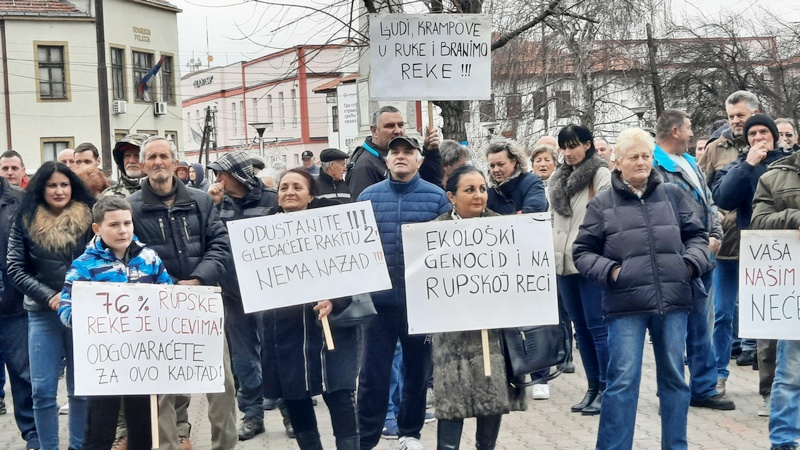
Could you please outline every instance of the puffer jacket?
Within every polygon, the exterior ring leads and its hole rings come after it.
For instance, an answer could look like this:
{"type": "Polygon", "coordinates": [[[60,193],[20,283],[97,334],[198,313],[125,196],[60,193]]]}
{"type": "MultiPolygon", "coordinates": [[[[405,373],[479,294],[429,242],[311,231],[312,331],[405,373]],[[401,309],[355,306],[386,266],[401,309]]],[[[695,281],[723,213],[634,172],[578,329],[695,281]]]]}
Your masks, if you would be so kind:
{"type": "Polygon", "coordinates": [[[544,184],[539,176],[526,171],[498,186],[489,187],[487,207],[492,210],[501,215],[515,214],[519,212],[526,213],[543,212],[548,210],[548,202],[545,193],[544,184]]]}
{"type": "MultiPolygon", "coordinates": [[[[364,143],[355,149],[350,157],[346,177],[352,198],[357,198],[368,187],[389,178],[389,172],[385,162],[388,153],[388,149],[383,149],[374,144],[371,137],[367,137],[364,143]],[[376,156],[367,150],[367,146],[378,154],[376,156]]],[[[419,174],[422,179],[437,186],[441,186],[443,178],[443,168],[441,162],[441,153],[437,150],[429,150],[423,149],[424,160],[419,170],[419,174]]]]}
{"type": "MultiPolygon", "coordinates": [[[[477,330],[441,333],[434,333],[432,343],[433,375],[434,385],[436,418],[450,420],[505,414],[511,411],[522,411],[526,409],[525,388],[513,388],[507,380],[501,330],[488,330],[491,376],[486,377],[483,370],[483,350],[481,332],[477,330]]],[[[452,210],[438,217],[437,221],[452,220],[452,210]]],[[[486,217],[499,216],[488,209],[482,216],[486,217]]]]}
{"type": "Polygon", "coordinates": [[[230,248],[227,231],[209,194],[196,189],[187,187],[175,176],[172,181],[176,187],[175,199],[172,206],[168,207],[158,199],[150,187],[149,181],[144,182],[140,191],[132,195],[128,200],[132,208],[135,231],[140,240],[158,253],[174,281],[193,279],[199,279],[203,285],[216,285],[226,270],[225,265],[230,263],[230,248]]]}
{"type": "MultiPolygon", "coordinates": [[[[742,152],[746,152],[748,145],[747,140],[742,136],[732,137],[729,129],[722,133],[721,137],[709,143],[703,156],[697,163],[705,175],[707,186],[711,188],[717,172],[730,163],[736,160],[742,152]]],[[[723,232],[721,247],[716,256],[719,259],[737,259],[739,251],[739,237],[740,231],[737,225],[737,210],[730,211],[719,208],[724,217],[720,222],[723,232]]]]}
{"type": "MultiPolygon", "coordinates": [[[[265,216],[269,214],[273,214],[278,206],[277,195],[276,191],[265,186],[259,182],[260,187],[252,189],[240,199],[232,198],[226,194],[218,206],[222,222],[226,224],[231,220],[265,216]]],[[[230,259],[226,266],[226,275],[219,280],[222,288],[222,293],[226,305],[235,303],[240,305],[242,301],[234,263],[230,253],[230,259]]]]}
{"type": "Polygon", "coordinates": [[[370,186],[358,197],[358,201],[371,200],[393,289],[372,294],[374,304],[379,305],[405,305],[405,270],[401,226],[405,224],[431,221],[451,209],[451,205],[442,189],[421,179],[418,173],[409,182],[401,182],[390,179],[370,186]]]}
{"type": "Polygon", "coordinates": [[[92,219],[90,207],[83,203],[72,201],[56,217],[44,206],[39,206],[30,223],[21,217],[14,221],[9,237],[7,264],[8,275],[13,285],[25,295],[24,308],[28,311],[51,311],[48,303],[51,298],[62,291],[66,273],[74,260],[83,253],[87,244],[94,235],[91,229],[92,219]]]}
{"type": "Polygon", "coordinates": [[[67,326],[71,326],[72,293],[73,283],[77,281],[89,281],[123,283],[172,284],[171,280],[156,252],[140,243],[135,236],[128,250],[127,258],[123,260],[115,256],[98,235],[89,242],[84,253],[74,260],[69,270],[66,274],[58,312],[62,322],[67,326]]]}
{"type": "Polygon", "coordinates": [[[750,226],[751,229],[786,229],[797,230],[800,226],[800,153],[795,153],[772,163],[768,168],[768,171],[759,179],[753,202],[753,214],[750,226]]]}
{"type": "Polygon", "coordinates": [[[689,200],[681,190],[672,185],[663,183],[655,170],[651,172],[642,199],[638,198],[621,180],[619,171],[612,172],[612,189],[599,193],[589,205],[586,216],[573,247],[574,261],[581,275],[604,284],[603,309],[606,317],[634,314],[659,314],[691,309],[693,301],[690,281],[711,268],[707,250],[708,236],[702,223],[695,215],[689,200]],[[681,222],[679,227],[667,189],[671,189],[681,222]],[[613,269],[621,267],[616,281],[610,280],[613,269]]]}
{"type": "Polygon", "coordinates": [[[556,275],[570,275],[579,273],[573,262],[572,245],[578,234],[579,228],[584,221],[586,210],[589,203],[597,193],[610,187],[611,183],[610,171],[599,157],[593,157],[588,159],[575,168],[564,165],[557,169],[555,173],[549,178],[550,186],[550,209],[553,220],[553,235],[556,269],[556,275]],[[566,181],[566,189],[559,189],[561,177],[569,177],[566,181]],[[570,215],[565,215],[558,212],[563,208],[568,208],[570,215]],[[570,196],[571,191],[581,189],[570,196]],[[590,184],[593,188],[593,194],[589,189],[590,184]]]}
{"type": "Polygon", "coordinates": [[[349,203],[352,201],[349,187],[346,180],[335,181],[326,171],[321,170],[316,182],[317,182],[318,194],[314,197],[335,200],[339,203],[349,203]]]}
{"type": "Polygon", "coordinates": [[[768,165],[788,155],[783,149],[779,148],[768,152],[766,156],[759,165],[753,166],[746,162],[747,152],[741,154],[737,160],[730,163],[716,173],[712,186],[713,199],[720,208],[737,211],[737,226],[741,231],[749,228],[752,212],[752,202],[759,178],[766,172],[768,165]]]}
{"type": "Polygon", "coordinates": [[[675,185],[692,197],[696,216],[704,222],[710,237],[722,240],[722,229],[718,215],[718,210],[715,204],[710,190],[706,181],[704,173],[700,170],[694,157],[686,153],[681,156],[693,167],[700,183],[700,188],[694,186],[688,174],[684,172],[684,169],[676,164],[662,148],[656,145],[653,159],[654,169],[658,171],[664,181],[675,185]]]}
{"type": "Polygon", "coordinates": [[[23,192],[20,188],[10,185],[5,178],[0,177],[0,258],[0,276],[2,276],[2,283],[0,283],[2,290],[0,305],[0,316],[9,316],[19,314],[24,312],[23,301],[25,296],[14,287],[7,273],[8,242],[10,232],[16,212],[20,205],[23,196],[23,192]]]}

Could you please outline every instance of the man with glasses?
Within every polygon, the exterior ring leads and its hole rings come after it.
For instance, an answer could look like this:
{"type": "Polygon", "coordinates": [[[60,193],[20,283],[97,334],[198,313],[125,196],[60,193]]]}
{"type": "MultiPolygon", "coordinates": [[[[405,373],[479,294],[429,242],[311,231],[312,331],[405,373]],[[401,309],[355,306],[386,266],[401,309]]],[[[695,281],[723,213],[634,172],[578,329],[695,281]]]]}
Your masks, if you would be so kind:
{"type": "Polygon", "coordinates": [[[779,132],[780,142],[785,149],[793,152],[798,150],[798,137],[792,120],[787,118],[780,118],[775,120],[779,132]]]}
{"type": "Polygon", "coordinates": [[[319,173],[318,182],[319,194],[315,197],[330,199],[343,203],[350,203],[351,199],[350,190],[347,182],[344,178],[346,170],[346,161],[348,154],[335,148],[329,148],[324,150],[320,154],[320,159],[322,163],[321,169],[319,173]]]}

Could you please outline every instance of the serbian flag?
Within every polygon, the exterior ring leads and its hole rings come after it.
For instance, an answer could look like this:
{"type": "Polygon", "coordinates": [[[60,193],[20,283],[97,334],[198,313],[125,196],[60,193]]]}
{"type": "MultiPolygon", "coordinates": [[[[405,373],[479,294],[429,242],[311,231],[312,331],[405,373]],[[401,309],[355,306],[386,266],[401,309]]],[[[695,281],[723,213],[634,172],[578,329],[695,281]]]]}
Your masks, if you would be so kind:
{"type": "Polygon", "coordinates": [[[149,82],[152,77],[160,70],[166,58],[166,55],[162,55],[162,56],[158,62],[140,81],[137,88],[138,95],[143,98],[144,92],[149,89],[149,82]]]}

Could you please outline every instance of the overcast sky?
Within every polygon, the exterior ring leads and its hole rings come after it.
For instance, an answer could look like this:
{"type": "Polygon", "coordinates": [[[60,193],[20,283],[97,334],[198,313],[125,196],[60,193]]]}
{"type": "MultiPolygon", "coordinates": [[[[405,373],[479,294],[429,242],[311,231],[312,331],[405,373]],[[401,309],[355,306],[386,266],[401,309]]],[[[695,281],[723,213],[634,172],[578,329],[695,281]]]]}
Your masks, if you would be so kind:
{"type": "MultiPolygon", "coordinates": [[[[223,65],[250,59],[295,45],[307,43],[323,43],[330,38],[330,30],[337,26],[334,19],[311,13],[309,7],[317,7],[331,4],[332,0],[281,0],[280,3],[302,5],[293,7],[270,6],[250,0],[169,0],[184,11],[178,17],[179,24],[181,72],[186,72],[186,65],[190,58],[201,59],[205,68],[207,49],[214,59],[212,65],[223,65]]],[[[674,18],[700,15],[712,18],[721,16],[721,4],[727,11],[737,11],[744,17],[759,13],[763,7],[768,5],[771,10],[778,11],[785,20],[797,22],[800,30],[800,0],[664,0],[671,3],[671,10],[674,18]]],[[[347,23],[349,19],[349,7],[343,7],[330,13],[347,23]]]]}

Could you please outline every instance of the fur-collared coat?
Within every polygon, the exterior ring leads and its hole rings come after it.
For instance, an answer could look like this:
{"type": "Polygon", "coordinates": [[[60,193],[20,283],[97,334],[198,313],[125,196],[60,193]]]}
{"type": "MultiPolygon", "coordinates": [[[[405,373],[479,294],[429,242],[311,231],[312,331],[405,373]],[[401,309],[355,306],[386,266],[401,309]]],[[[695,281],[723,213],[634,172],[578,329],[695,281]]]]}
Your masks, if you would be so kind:
{"type": "MultiPolygon", "coordinates": [[[[439,333],[433,335],[433,372],[436,415],[437,419],[453,420],[474,417],[506,414],[510,411],[522,411],[526,409],[525,390],[511,387],[507,380],[505,359],[503,353],[501,343],[502,336],[500,330],[489,330],[490,361],[492,376],[486,377],[484,373],[483,354],[480,331],[471,331],[439,333]]],[[[452,212],[447,212],[435,220],[453,220],[452,212]]],[[[483,215],[490,216],[498,216],[488,209],[483,215]]]]}
{"type": "Polygon", "coordinates": [[[556,274],[561,275],[569,275],[579,273],[573,261],[572,246],[578,234],[579,229],[584,220],[588,204],[599,192],[611,186],[611,175],[606,162],[599,157],[594,155],[587,157],[578,167],[572,167],[565,164],[559,167],[549,179],[549,190],[551,209],[553,220],[553,232],[556,267],[556,274]]]}
{"type": "Polygon", "coordinates": [[[71,201],[58,215],[54,215],[47,207],[40,205],[30,223],[26,223],[21,219],[15,221],[10,232],[8,248],[8,275],[16,288],[25,295],[24,306],[27,311],[49,311],[48,301],[55,295],[60,293],[64,285],[65,276],[73,261],[82,254],[94,234],[91,230],[92,218],[89,206],[81,202],[71,201]]]}

